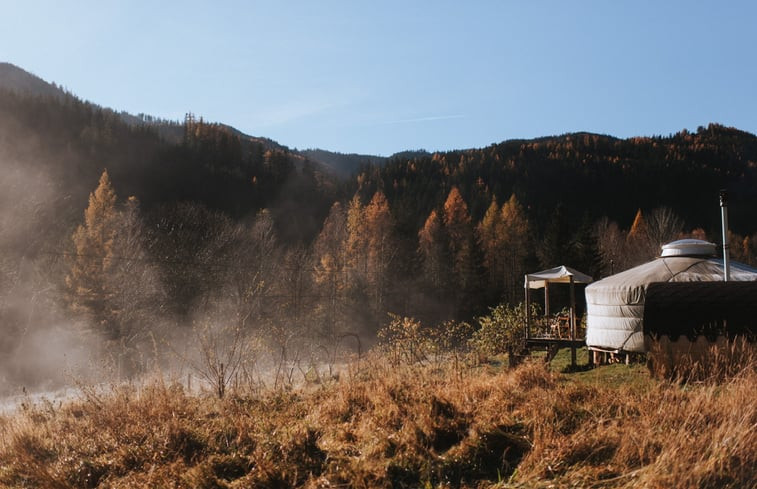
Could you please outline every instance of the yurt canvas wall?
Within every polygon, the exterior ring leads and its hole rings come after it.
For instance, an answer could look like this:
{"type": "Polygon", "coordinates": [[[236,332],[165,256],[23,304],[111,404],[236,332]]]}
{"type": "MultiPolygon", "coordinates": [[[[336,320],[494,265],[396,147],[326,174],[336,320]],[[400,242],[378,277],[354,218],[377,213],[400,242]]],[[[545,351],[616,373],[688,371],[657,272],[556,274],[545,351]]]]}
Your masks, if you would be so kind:
{"type": "MultiPolygon", "coordinates": [[[[585,292],[587,304],[587,322],[586,343],[588,347],[598,350],[618,352],[645,352],[643,329],[644,303],[647,285],[654,282],[723,281],[724,272],[722,260],[714,257],[715,244],[694,240],[682,240],[666,245],[663,249],[663,256],[652,261],[596,282],[588,286],[585,292]]],[[[731,262],[731,281],[757,281],[757,270],[743,264],[731,262]]]]}

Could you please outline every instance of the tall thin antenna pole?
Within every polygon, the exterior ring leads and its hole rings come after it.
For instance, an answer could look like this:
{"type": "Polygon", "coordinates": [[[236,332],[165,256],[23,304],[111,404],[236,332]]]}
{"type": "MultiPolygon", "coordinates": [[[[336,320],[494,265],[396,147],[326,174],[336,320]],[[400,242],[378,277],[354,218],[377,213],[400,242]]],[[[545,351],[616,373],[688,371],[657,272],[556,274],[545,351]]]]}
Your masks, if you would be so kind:
{"type": "Polygon", "coordinates": [[[723,251],[724,275],[724,281],[729,281],[730,277],[729,249],[728,236],[728,225],[727,202],[727,194],[726,190],[720,190],[719,194],[721,211],[722,227],[723,251]]]}

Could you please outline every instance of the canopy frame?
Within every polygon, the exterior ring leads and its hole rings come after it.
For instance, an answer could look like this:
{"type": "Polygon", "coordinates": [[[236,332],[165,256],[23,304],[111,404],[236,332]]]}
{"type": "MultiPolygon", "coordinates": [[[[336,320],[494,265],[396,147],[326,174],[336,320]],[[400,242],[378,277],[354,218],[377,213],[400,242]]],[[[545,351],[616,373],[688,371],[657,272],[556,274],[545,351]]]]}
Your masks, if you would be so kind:
{"type": "Polygon", "coordinates": [[[530,338],[531,314],[531,289],[545,288],[545,300],[544,317],[550,317],[549,288],[551,283],[560,283],[569,284],[570,288],[570,301],[569,330],[571,346],[571,361],[574,366],[576,363],[576,353],[575,344],[577,331],[576,326],[575,284],[587,284],[593,281],[592,277],[564,265],[550,269],[525,275],[524,287],[525,291],[526,320],[525,329],[525,336],[527,343],[530,338]]]}

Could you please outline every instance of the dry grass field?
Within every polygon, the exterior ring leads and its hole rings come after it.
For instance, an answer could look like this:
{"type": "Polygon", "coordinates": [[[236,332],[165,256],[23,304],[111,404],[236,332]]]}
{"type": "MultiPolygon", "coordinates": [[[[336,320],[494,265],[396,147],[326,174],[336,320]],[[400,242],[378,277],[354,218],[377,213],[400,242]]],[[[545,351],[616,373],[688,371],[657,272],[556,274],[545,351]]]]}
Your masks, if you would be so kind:
{"type": "Polygon", "coordinates": [[[0,486],[12,488],[129,488],[424,487],[748,488],[757,486],[757,373],[753,362],[726,380],[683,384],[651,378],[642,366],[612,365],[585,372],[559,373],[559,356],[550,369],[537,358],[511,370],[494,363],[452,367],[441,363],[392,365],[385,356],[373,354],[330,383],[256,393],[232,392],[223,399],[186,393],[180,385],[160,380],[136,386],[117,386],[104,392],[84,389],[80,399],[63,404],[41,403],[20,408],[17,414],[0,417],[0,486]]]}

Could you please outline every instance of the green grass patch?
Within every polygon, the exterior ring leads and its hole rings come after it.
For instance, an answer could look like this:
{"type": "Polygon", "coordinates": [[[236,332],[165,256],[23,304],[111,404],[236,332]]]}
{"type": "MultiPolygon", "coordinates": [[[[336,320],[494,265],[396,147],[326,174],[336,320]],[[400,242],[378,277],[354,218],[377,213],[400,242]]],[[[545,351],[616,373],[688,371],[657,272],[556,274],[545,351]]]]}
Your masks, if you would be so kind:
{"type": "MultiPolygon", "coordinates": [[[[616,388],[623,387],[643,391],[656,384],[655,380],[651,377],[645,365],[640,363],[632,363],[628,365],[620,363],[601,365],[589,367],[589,353],[587,348],[579,348],[576,353],[576,368],[571,367],[571,355],[570,348],[564,348],[559,350],[549,364],[549,369],[554,372],[562,374],[565,379],[589,385],[616,388]]],[[[542,351],[532,352],[531,358],[543,360],[546,358],[546,352],[542,351]]]]}

